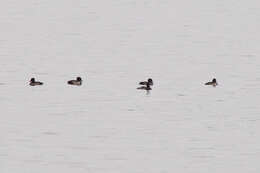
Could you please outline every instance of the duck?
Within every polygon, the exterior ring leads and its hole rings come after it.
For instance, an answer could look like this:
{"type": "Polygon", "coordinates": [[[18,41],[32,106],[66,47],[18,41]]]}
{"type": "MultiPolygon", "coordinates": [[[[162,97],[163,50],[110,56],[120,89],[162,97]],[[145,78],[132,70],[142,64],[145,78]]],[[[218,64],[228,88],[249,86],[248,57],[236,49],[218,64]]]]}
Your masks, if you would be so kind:
{"type": "Polygon", "coordinates": [[[82,81],[81,77],[77,77],[76,80],[71,80],[67,82],[69,85],[75,85],[79,86],[82,85],[82,81]]]}
{"type": "Polygon", "coordinates": [[[145,85],[149,84],[151,87],[153,84],[153,80],[150,78],[146,81],[139,82],[140,85],[145,85]]]}
{"type": "Polygon", "coordinates": [[[31,78],[29,85],[32,86],[43,85],[43,82],[35,81],[35,78],[31,78]]]}
{"type": "Polygon", "coordinates": [[[217,81],[214,77],[211,82],[208,82],[204,84],[206,85],[210,85],[214,86],[214,87],[218,85],[217,81]]]}
{"type": "Polygon", "coordinates": [[[153,89],[151,88],[149,83],[147,83],[146,86],[142,86],[137,88],[138,89],[145,90],[148,91],[153,89]]]}

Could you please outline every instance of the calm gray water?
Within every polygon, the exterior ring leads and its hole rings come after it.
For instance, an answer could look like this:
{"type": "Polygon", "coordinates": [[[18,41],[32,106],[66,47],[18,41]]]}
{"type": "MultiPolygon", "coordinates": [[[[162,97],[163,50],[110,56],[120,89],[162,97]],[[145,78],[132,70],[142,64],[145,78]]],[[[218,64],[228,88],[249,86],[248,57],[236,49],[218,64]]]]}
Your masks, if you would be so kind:
{"type": "Polygon", "coordinates": [[[48,172],[79,173],[212,173],[226,172],[247,173],[259,173],[260,169],[260,110],[259,106],[260,90],[260,33],[260,3],[256,0],[245,1],[241,0],[212,1],[200,0],[194,1],[160,0],[111,0],[103,1],[80,0],[76,1],[66,0],[62,1],[54,0],[9,0],[0,2],[0,103],[1,107],[0,122],[0,173],[44,173],[48,172]],[[152,76],[155,84],[149,95],[136,89],[138,82],[152,76]],[[66,85],[66,81],[74,78],[81,75],[84,85],[78,87],[66,85]],[[45,83],[42,87],[30,87],[28,83],[31,76],[45,83]],[[203,85],[215,76],[220,85],[216,88],[203,85]]]}

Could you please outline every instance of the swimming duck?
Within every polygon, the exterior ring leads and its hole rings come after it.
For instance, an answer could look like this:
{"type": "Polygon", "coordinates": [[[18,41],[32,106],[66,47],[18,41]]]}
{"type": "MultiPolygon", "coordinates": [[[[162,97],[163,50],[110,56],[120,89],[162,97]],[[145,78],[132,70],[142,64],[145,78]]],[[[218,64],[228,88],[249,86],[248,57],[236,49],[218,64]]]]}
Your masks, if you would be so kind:
{"type": "Polygon", "coordinates": [[[75,85],[80,86],[82,84],[82,80],[81,77],[77,77],[76,80],[71,80],[67,82],[67,83],[71,85],[75,85]]]}
{"type": "Polygon", "coordinates": [[[31,78],[29,85],[31,86],[42,85],[43,85],[43,83],[38,81],[35,81],[35,78],[31,78]]]}
{"type": "Polygon", "coordinates": [[[210,82],[205,83],[205,85],[210,85],[214,86],[214,87],[218,85],[218,84],[215,78],[212,78],[214,79],[210,82]]]}
{"type": "Polygon", "coordinates": [[[153,89],[151,88],[149,83],[147,83],[146,86],[142,86],[137,88],[138,89],[145,90],[148,91],[153,89]]]}
{"type": "Polygon", "coordinates": [[[153,80],[150,78],[146,81],[139,82],[140,85],[145,85],[149,84],[151,87],[153,84],[153,80]]]}

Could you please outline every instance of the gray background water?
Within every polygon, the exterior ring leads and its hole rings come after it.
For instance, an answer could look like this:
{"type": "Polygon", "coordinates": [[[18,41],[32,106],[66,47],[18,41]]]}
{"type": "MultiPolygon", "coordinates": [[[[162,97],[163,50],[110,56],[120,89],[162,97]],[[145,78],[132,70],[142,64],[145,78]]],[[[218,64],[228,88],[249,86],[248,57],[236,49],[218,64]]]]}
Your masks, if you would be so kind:
{"type": "Polygon", "coordinates": [[[179,1],[175,0],[95,0],[60,1],[56,0],[9,0],[0,2],[0,103],[1,107],[0,122],[0,173],[44,173],[48,172],[79,173],[171,173],[175,172],[192,173],[217,173],[221,172],[256,173],[260,172],[260,127],[259,107],[260,85],[260,33],[260,1],[228,0],[224,1],[214,0],[179,1]],[[155,84],[150,95],[136,89],[138,81],[153,77],[155,84]],[[83,87],[66,86],[66,81],[80,75],[84,80],[83,87]],[[44,82],[44,86],[38,87],[27,86],[31,76],[44,82]],[[220,85],[215,88],[202,85],[216,76],[220,85]]]}

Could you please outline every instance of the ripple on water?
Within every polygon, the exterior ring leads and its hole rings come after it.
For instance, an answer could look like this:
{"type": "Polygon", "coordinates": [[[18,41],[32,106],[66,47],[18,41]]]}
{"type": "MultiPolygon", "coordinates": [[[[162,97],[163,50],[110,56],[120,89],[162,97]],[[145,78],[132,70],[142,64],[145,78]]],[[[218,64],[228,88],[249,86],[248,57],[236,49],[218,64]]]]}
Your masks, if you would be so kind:
{"type": "Polygon", "coordinates": [[[43,132],[44,135],[53,135],[57,136],[59,134],[55,132],[47,131],[48,132],[43,132]]]}

